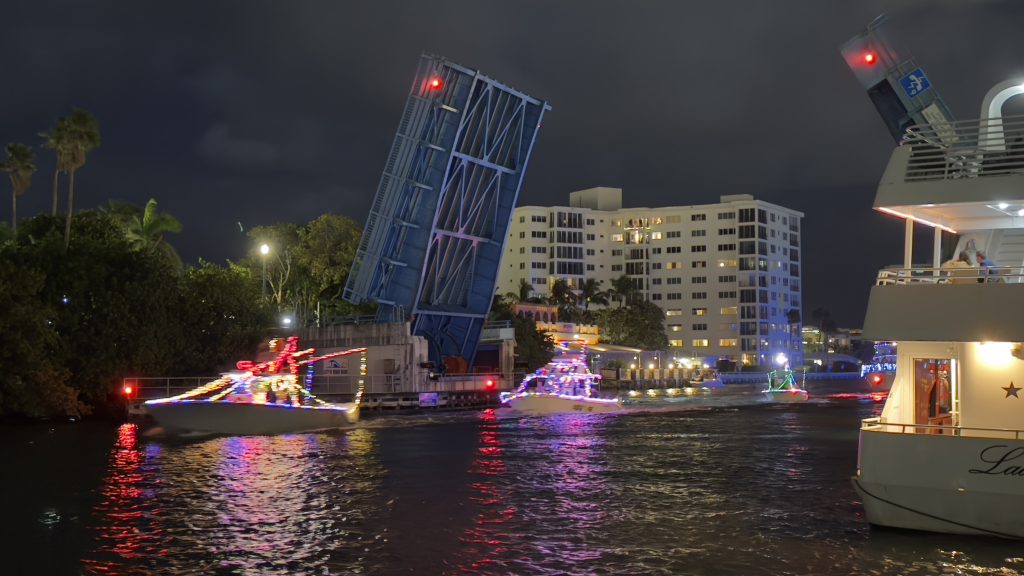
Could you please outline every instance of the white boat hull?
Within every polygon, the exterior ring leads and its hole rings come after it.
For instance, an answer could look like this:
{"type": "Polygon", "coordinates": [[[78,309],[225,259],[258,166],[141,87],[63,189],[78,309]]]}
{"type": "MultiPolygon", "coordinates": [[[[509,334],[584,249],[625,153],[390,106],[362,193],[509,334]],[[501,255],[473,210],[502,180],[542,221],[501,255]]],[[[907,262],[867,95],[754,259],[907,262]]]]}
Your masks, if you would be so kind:
{"type": "Polygon", "coordinates": [[[873,525],[947,533],[991,535],[1024,539],[1024,440],[1008,438],[977,438],[961,436],[926,434],[904,434],[861,429],[858,473],[852,483],[862,499],[868,521],[873,525]]]}
{"type": "Polygon", "coordinates": [[[622,409],[622,403],[618,400],[566,396],[540,393],[515,396],[508,401],[509,407],[524,414],[538,415],[562,413],[595,413],[610,412],[622,409]]]}
{"type": "Polygon", "coordinates": [[[808,391],[801,389],[796,389],[794,390],[767,390],[763,391],[764,398],[770,402],[785,403],[805,402],[808,398],[808,391]]]}
{"type": "Polygon", "coordinates": [[[359,407],[354,404],[342,404],[329,407],[296,407],[274,404],[265,404],[199,401],[181,401],[146,404],[145,409],[169,434],[199,433],[241,435],[266,435],[302,432],[343,427],[356,423],[359,417],[359,407]]]}

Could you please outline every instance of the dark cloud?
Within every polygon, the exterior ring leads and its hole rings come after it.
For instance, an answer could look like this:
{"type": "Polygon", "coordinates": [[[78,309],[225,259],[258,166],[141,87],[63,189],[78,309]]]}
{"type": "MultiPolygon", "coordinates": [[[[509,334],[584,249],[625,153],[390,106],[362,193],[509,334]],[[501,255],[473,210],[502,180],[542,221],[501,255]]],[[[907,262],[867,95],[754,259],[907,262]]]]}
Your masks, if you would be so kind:
{"type": "Polygon", "coordinates": [[[275,169],[280,155],[276,146],[272,142],[234,136],[230,134],[228,126],[222,122],[212,126],[203,135],[196,146],[196,150],[199,155],[210,162],[226,167],[268,169],[275,169]]]}
{"type": "MultiPolygon", "coordinates": [[[[959,118],[977,117],[981,98],[992,84],[1024,72],[1023,2],[1005,1],[872,0],[853,2],[810,0],[689,2],[588,0],[485,2],[471,0],[338,2],[328,0],[143,3],[114,0],[97,4],[60,0],[12,0],[0,20],[0,48],[6,56],[0,102],[0,140],[37,142],[35,134],[77,105],[95,113],[101,124],[103,143],[77,177],[79,203],[88,208],[116,198],[142,203],[154,196],[187,227],[174,242],[185,258],[238,259],[249,247],[236,222],[247,228],[284,219],[303,223],[328,210],[364,219],[421,52],[438,53],[550,102],[554,109],[544,124],[522,192],[521,203],[548,204],[576,189],[598,185],[623,186],[627,206],[710,203],[723,194],[744,193],[804,211],[805,310],[827,306],[842,324],[858,325],[875,269],[900,259],[902,223],[869,210],[893,143],[871,105],[838,54],[838,47],[882,12],[889,12],[892,35],[912,52],[959,118]]],[[[42,152],[37,187],[18,202],[24,215],[49,209],[45,184],[53,161],[42,152]]]]}

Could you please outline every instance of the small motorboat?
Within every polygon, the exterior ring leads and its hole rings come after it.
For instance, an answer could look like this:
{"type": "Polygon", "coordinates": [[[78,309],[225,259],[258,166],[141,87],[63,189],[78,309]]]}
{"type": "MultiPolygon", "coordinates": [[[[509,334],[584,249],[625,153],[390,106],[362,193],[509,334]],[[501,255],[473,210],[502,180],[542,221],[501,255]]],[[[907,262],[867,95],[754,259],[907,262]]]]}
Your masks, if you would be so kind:
{"type": "Polygon", "coordinates": [[[534,373],[526,376],[514,393],[502,393],[501,402],[520,413],[535,415],[563,413],[590,413],[609,412],[622,409],[622,401],[617,398],[599,398],[596,393],[601,376],[590,372],[586,362],[585,352],[577,354],[562,354],[534,373]]]}
{"type": "Polygon", "coordinates": [[[358,421],[363,388],[361,382],[353,402],[338,404],[327,403],[308,391],[309,382],[300,382],[299,371],[313,362],[349,355],[360,355],[360,373],[364,374],[366,348],[356,348],[315,357],[313,348],[299,351],[297,337],[290,337],[284,342],[277,338],[270,342],[270,349],[278,354],[273,360],[260,363],[244,360],[237,363],[238,371],[225,374],[220,378],[177,396],[147,401],[144,405],[145,410],[170,434],[195,433],[241,435],[264,435],[313,431],[348,426],[358,421]]]}
{"type": "Polygon", "coordinates": [[[809,396],[807,390],[797,384],[794,372],[787,367],[768,372],[768,386],[763,392],[764,397],[771,402],[789,403],[806,401],[809,396]]]}

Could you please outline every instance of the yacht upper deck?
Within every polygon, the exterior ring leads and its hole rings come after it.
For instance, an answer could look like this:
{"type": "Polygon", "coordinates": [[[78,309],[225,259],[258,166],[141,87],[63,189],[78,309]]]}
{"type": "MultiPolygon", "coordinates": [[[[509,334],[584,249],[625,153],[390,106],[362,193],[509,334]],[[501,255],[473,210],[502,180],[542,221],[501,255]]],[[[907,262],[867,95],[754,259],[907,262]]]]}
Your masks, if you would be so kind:
{"type": "Polygon", "coordinates": [[[998,116],[991,118],[917,126],[908,130],[904,140],[893,153],[877,191],[874,207],[878,210],[906,217],[950,231],[987,230],[1024,227],[1024,116],[998,116]]]}

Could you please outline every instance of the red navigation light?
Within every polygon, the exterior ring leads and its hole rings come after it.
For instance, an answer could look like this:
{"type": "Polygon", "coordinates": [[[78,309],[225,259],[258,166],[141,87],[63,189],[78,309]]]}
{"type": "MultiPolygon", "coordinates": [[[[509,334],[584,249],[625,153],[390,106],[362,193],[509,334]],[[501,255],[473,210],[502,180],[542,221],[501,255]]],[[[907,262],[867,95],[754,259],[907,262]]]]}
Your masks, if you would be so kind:
{"type": "Polygon", "coordinates": [[[864,54],[863,59],[864,63],[869,65],[873,65],[877,60],[877,55],[873,52],[869,51],[864,54]]]}
{"type": "Polygon", "coordinates": [[[428,82],[428,87],[433,90],[437,90],[442,87],[442,83],[441,79],[437,77],[432,77],[428,82]]]}
{"type": "Polygon", "coordinates": [[[134,390],[132,386],[130,385],[125,385],[123,388],[123,392],[125,396],[131,396],[134,390]]]}
{"type": "Polygon", "coordinates": [[[486,388],[488,389],[492,389],[495,387],[495,383],[493,380],[489,379],[486,382],[486,388]]]}
{"type": "Polygon", "coordinates": [[[871,376],[871,380],[874,385],[878,385],[882,383],[883,378],[880,374],[875,374],[871,376]]]}

